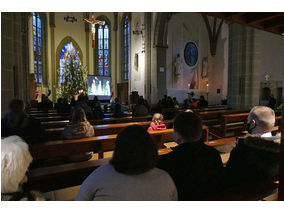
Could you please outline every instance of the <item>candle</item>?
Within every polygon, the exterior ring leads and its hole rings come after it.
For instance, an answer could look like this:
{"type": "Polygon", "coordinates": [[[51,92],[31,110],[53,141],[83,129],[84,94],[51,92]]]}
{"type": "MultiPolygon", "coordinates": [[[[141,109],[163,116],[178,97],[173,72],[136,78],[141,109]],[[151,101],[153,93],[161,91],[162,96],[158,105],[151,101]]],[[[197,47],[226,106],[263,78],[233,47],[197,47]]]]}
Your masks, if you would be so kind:
{"type": "Polygon", "coordinates": [[[207,82],[206,87],[206,93],[210,92],[209,91],[209,84],[207,82]]]}

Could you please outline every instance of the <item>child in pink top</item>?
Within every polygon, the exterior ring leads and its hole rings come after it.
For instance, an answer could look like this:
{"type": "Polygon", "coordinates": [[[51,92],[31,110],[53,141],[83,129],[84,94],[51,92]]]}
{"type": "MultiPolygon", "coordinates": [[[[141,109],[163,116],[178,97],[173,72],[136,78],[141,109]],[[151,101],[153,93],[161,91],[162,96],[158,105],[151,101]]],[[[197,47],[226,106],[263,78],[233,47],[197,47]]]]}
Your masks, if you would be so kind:
{"type": "Polygon", "coordinates": [[[150,125],[150,126],[147,131],[163,130],[167,129],[166,128],[166,126],[163,122],[163,115],[159,113],[155,113],[153,116],[152,121],[150,125]]]}

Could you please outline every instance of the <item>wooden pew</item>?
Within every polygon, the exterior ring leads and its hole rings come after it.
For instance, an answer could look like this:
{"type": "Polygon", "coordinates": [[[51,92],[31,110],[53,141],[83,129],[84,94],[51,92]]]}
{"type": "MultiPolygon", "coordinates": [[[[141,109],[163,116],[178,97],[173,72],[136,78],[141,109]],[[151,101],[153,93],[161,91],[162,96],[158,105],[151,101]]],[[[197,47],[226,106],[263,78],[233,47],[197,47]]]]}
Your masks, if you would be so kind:
{"type": "Polygon", "coordinates": [[[233,114],[239,113],[248,112],[248,110],[220,110],[216,111],[207,111],[197,112],[197,113],[202,120],[203,124],[209,126],[215,125],[220,123],[219,119],[222,115],[233,114]]]}
{"type": "Polygon", "coordinates": [[[56,116],[68,116],[71,114],[67,113],[60,113],[54,112],[48,113],[50,112],[46,113],[42,112],[44,113],[29,113],[30,116],[35,118],[40,117],[48,117],[53,116],[51,117],[56,116]]]}
{"type": "Polygon", "coordinates": [[[232,110],[226,107],[218,106],[219,107],[214,107],[198,108],[191,107],[185,108],[163,108],[161,112],[164,115],[165,119],[170,119],[174,118],[177,114],[184,111],[188,109],[192,110],[192,111],[197,113],[200,112],[216,111],[223,110],[232,110]]]}
{"type": "Polygon", "coordinates": [[[35,108],[31,108],[33,109],[27,110],[28,115],[29,114],[32,113],[36,114],[34,113],[56,113],[56,110],[51,109],[53,110],[39,110],[35,108]]]}
{"type": "MultiPolygon", "coordinates": [[[[40,168],[30,170],[28,177],[28,182],[24,184],[23,188],[29,190],[38,190],[42,192],[46,192],[74,186],[81,185],[84,180],[96,169],[100,166],[105,164],[109,162],[110,158],[106,158],[102,159],[80,162],[72,163],[40,168]]],[[[162,149],[158,150],[158,154],[161,155],[166,154],[173,150],[169,148],[165,148],[167,149],[162,149]]]]}
{"type": "MultiPolygon", "coordinates": [[[[93,151],[94,153],[102,153],[106,151],[110,151],[114,150],[115,146],[116,135],[105,135],[101,136],[98,136],[80,139],[64,140],[52,141],[33,145],[30,147],[30,151],[35,161],[38,160],[53,158],[73,155],[75,154],[88,152],[93,151]]],[[[172,140],[173,129],[166,129],[168,130],[153,131],[149,132],[155,143],[158,149],[163,147],[164,142],[168,140],[172,140]]],[[[101,154],[100,156],[102,159],[103,155],[101,154]]]]}
{"type": "MultiPolygon", "coordinates": [[[[45,159],[58,157],[67,156],[79,153],[83,153],[91,151],[95,153],[99,153],[101,159],[103,156],[103,152],[110,151],[114,150],[115,146],[116,135],[101,135],[103,136],[98,136],[80,139],[64,140],[52,141],[40,144],[36,144],[30,147],[30,151],[35,161],[36,160],[45,159]]],[[[173,142],[173,129],[167,129],[165,130],[153,131],[149,132],[157,146],[158,149],[164,147],[164,142],[173,142]]],[[[207,133],[207,127],[203,125],[203,138],[207,133]]]]}
{"type": "MultiPolygon", "coordinates": [[[[109,158],[102,159],[82,162],[71,163],[47,167],[43,167],[30,170],[29,175],[29,180],[25,187],[29,189],[37,189],[43,192],[79,185],[80,185],[87,176],[95,169],[102,165],[106,164],[109,160],[109,158]]],[[[32,155],[35,161],[41,159],[47,159],[55,157],[70,155],[93,150],[98,153],[100,149],[104,149],[108,150],[114,146],[116,135],[110,135],[108,136],[102,136],[91,138],[53,142],[49,142],[44,144],[31,146],[30,149],[32,155]],[[106,143],[105,146],[101,144],[106,143]],[[97,141],[94,139],[97,138],[97,141]]],[[[163,137],[157,137],[162,134],[165,136],[173,133],[171,130],[164,130],[150,133],[156,142],[156,144],[162,144],[163,137]]],[[[207,145],[215,147],[226,143],[227,142],[232,142],[227,139],[220,139],[213,142],[206,142],[207,145]]],[[[159,155],[166,154],[173,150],[169,148],[164,149],[158,149],[159,155]]],[[[232,137],[232,141],[236,140],[232,137]]]]}
{"type": "MultiPolygon", "coordinates": [[[[222,136],[225,137],[227,136],[227,132],[230,131],[234,131],[234,135],[237,136],[241,135],[241,132],[245,130],[246,129],[247,119],[249,113],[240,113],[236,114],[222,115],[220,118],[220,126],[219,131],[220,131],[222,136]]],[[[279,127],[281,124],[281,116],[276,116],[275,119],[275,127],[273,131],[272,132],[274,133],[278,131],[279,127]]]]}
{"type": "MultiPolygon", "coordinates": [[[[136,122],[149,121],[152,119],[152,116],[150,115],[146,116],[138,117],[132,117],[114,118],[107,118],[95,120],[90,120],[89,122],[93,125],[111,124],[122,123],[136,122]]],[[[49,128],[54,128],[63,127],[69,123],[69,118],[68,120],[46,121],[41,122],[44,128],[48,129],[49,128]]]]}
{"type": "MultiPolygon", "coordinates": [[[[94,128],[95,136],[108,135],[114,134],[118,134],[121,129],[127,126],[134,125],[140,125],[147,130],[150,125],[151,121],[147,121],[143,122],[133,122],[129,123],[113,124],[98,125],[94,125],[94,128]]],[[[45,130],[47,134],[48,137],[48,141],[56,140],[60,140],[64,128],[51,128],[45,130]]],[[[203,126],[202,138],[206,141],[208,140],[208,127],[204,125],[203,126]]],[[[172,128],[173,124],[173,122],[172,120],[164,121],[165,125],[166,123],[167,128],[172,128]]]]}
{"type": "Polygon", "coordinates": [[[59,115],[52,116],[34,117],[35,119],[41,122],[52,121],[60,121],[69,119],[69,114],[67,115],[61,115],[57,116],[59,115]]]}

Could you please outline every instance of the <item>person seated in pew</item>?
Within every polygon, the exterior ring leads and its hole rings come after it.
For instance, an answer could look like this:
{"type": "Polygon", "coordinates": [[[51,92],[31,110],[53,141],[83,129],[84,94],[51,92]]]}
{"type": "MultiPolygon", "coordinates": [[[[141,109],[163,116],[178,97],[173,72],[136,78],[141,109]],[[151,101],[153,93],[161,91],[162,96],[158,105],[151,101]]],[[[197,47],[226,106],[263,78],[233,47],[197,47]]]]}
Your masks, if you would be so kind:
{"type": "Polygon", "coordinates": [[[28,144],[18,136],[10,136],[1,140],[1,201],[41,201],[45,200],[43,196],[39,192],[33,191],[25,191],[22,189],[22,185],[27,179],[26,173],[30,164],[32,161],[32,157],[29,151],[28,144]]]}
{"type": "MultiPolygon", "coordinates": [[[[62,138],[65,139],[74,139],[90,137],[94,136],[94,129],[92,125],[89,122],[86,117],[86,115],[83,109],[79,107],[78,107],[73,111],[72,118],[72,119],[70,123],[64,127],[64,129],[62,133],[62,138]]],[[[88,153],[76,154],[78,155],[69,156],[67,160],[70,161],[85,161],[91,159],[92,155],[92,152],[86,152],[88,153]]]]}
{"type": "Polygon", "coordinates": [[[9,104],[8,108],[8,112],[5,116],[5,117],[1,119],[1,136],[3,137],[7,137],[13,135],[17,135],[24,139],[28,144],[31,144],[38,143],[46,141],[47,136],[45,131],[40,122],[30,116],[24,112],[24,103],[22,100],[18,99],[13,99],[9,104]]]}
{"type": "Polygon", "coordinates": [[[70,104],[69,106],[67,98],[58,98],[57,102],[54,107],[56,109],[57,113],[70,113],[70,104]]]}
{"type": "Polygon", "coordinates": [[[94,119],[102,119],[104,118],[104,114],[102,108],[101,109],[101,104],[97,96],[94,96],[93,103],[92,102],[91,107],[93,111],[94,119]]]}
{"type": "Polygon", "coordinates": [[[199,100],[198,103],[197,102],[199,108],[206,107],[208,106],[208,103],[205,99],[203,95],[201,95],[199,100]]]}
{"type": "Polygon", "coordinates": [[[150,131],[163,130],[167,129],[165,124],[163,123],[163,119],[164,119],[162,114],[158,113],[155,113],[153,116],[152,121],[150,125],[150,126],[147,131],[150,131]]]}
{"type": "Polygon", "coordinates": [[[113,116],[114,118],[118,118],[125,117],[125,115],[123,111],[122,110],[122,106],[118,97],[115,98],[114,107],[114,112],[113,116]]]}
{"type": "Polygon", "coordinates": [[[142,96],[140,96],[138,100],[136,105],[134,106],[132,114],[133,117],[138,117],[147,116],[149,113],[148,109],[145,105],[144,102],[145,102],[142,96]]]}
{"type": "Polygon", "coordinates": [[[49,110],[53,108],[53,102],[44,94],[42,94],[41,102],[38,104],[38,109],[43,110],[49,110]]]}
{"type": "Polygon", "coordinates": [[[112,201],[116,200],[125,201],[144,201],[173,200],[177,200],[177,192],[173,181],[169,175],[164,171],[155,167],[158,157],[157,149],[149,133],[142,127],[138,125],[133,125],[124,128],[117,136],[116,140],[114,153],[112,158],[109,163],[100,167],[91,173],[83,183],[77,195],[76,200],[79,201],[87,201],[91,200],[100,201],[105,200],[112,201]]]}
{"type": "Polygon", "coordinates": [[[84,111],[88,120],[92,120],[93,118],[93,113],[91,107],[87,104],[88,98],[88,96],[82,93],[78,96],[78,100],[74,107],[71,111],[71,115],[72,115],[74,110],[77,108],[82,108],[84,111]]]}
{"type": "Polygon", "coordinates": [[[172,148],[174,150],[166,155],[160,156],[157,167],[167,171],[173,179],[177,188],[178,194],[178,200],[188,201],[195,200],[206,200],[206,198],[217,193],[223,189],[223,164],[219,152],[212,147],[205,145],[201,139],[202,131],[202,121],[197,115],[192,112],[182,112],[175,117],[173,125],[174,130],[173,135],[174,141],[180,145],[172,148]]]}
{"type": "Polygon", "coordinates": [[[230,157],[226,165],[226,183],[228,186],[235,185],[240,183],[254,181],[277,178],[279,172],[280,150],[280,144],[276,142],[278,138],[272,136],[271,131],[274,126],[275,122],[275,115],[274,111],[270,108],[265,106],[254,106],[251,110],[248,116],[247,126],[248,134],[243,138],[238,138],[236,145],[230,153],[230,157]]]}

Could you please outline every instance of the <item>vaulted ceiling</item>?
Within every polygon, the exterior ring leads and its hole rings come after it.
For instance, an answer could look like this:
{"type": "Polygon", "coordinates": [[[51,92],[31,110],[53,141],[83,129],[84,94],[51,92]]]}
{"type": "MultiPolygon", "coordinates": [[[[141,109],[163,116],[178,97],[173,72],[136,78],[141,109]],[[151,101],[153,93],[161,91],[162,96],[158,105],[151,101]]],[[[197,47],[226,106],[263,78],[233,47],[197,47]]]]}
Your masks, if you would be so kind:
{"type": "Polygon", "coordinates": [[[203,14],[214,17],[223,19],[228,21],[237,23],[256,28],[262,30],[278,34],[280,35],[284,35],[284,12],[203,12],[203,14]]]}

